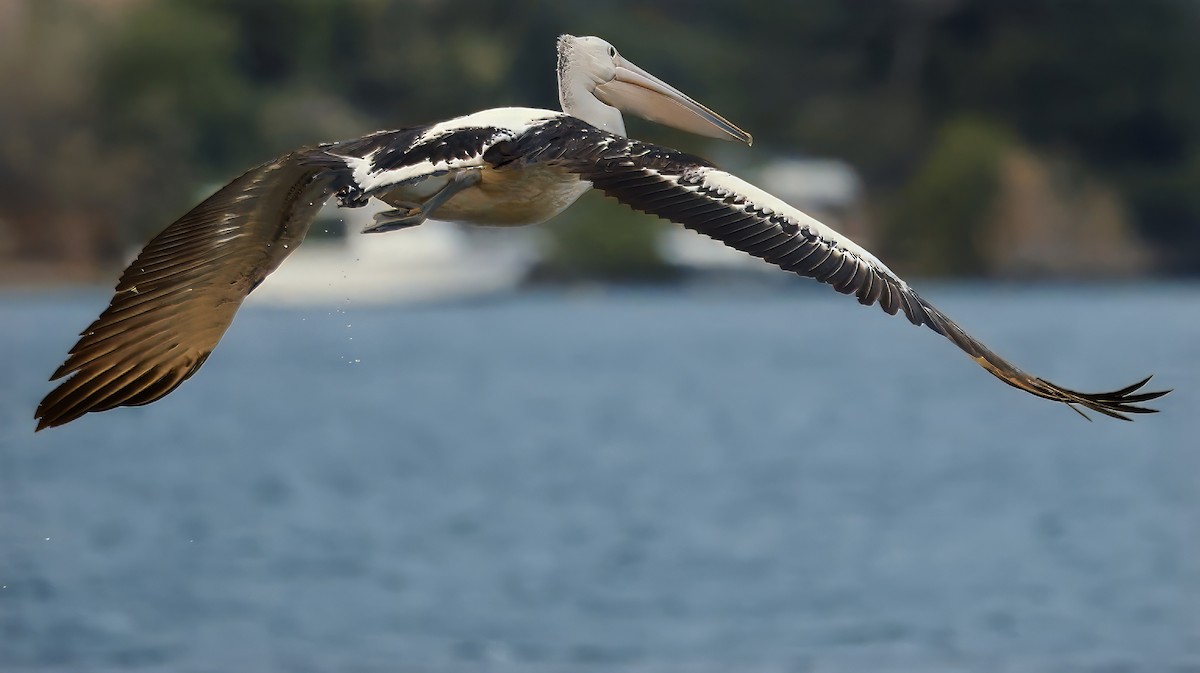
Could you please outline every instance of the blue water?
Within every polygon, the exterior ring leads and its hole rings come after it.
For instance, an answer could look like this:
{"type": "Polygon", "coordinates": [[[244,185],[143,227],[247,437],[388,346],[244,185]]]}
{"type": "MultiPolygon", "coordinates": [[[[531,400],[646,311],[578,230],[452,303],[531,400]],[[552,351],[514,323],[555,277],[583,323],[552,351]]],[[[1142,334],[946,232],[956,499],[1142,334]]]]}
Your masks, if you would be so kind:
{"type": "Polygon", "coordinates": [[[800,288],[767,292],[538,294],[463,305],[285,310],[248,306],[200,374],[158,404],[91,416],[34,436],[32,410],[67,349],[108,298],[99,294],[0,296],[0,671],[688,672],[929,671],[1200,671],[1200,288],[1185,286],[1054,288],[932,287],[925,295],[999,352],[1046,378],[1080,389],[1117,387],[1151,372],[1176,393],[1161,401],[1162,414],[1128,423],[1083,420],[1065,408],[1020,393],[994,380],[941,338],[834,294],[800,288]]]}

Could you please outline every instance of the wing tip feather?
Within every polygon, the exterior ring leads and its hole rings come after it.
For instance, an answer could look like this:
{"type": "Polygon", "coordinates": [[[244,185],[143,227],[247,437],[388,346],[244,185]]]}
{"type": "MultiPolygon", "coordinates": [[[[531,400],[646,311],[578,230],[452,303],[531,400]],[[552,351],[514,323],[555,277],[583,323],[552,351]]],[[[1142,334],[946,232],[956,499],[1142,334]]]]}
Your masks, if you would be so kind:
{"type": "Polygon", "coordinates": [[[1137,393],[1154,377],[1150,375],[1133,384],[1113,391],[1098,393],[1084,393],[1067,389],[1042,379],[1035,379],[1047,387],[1061,401],[1069,405],[1076,411],[1087,417],[1088,416],[1074,406],[1078,404],[1090,410],[1124,421],[1134,421],[1129,415],[1161,413],[1158,409],[1138,405],[1142,403],[1161,398],[1174,391],[1171,389],[1137,393]]]}

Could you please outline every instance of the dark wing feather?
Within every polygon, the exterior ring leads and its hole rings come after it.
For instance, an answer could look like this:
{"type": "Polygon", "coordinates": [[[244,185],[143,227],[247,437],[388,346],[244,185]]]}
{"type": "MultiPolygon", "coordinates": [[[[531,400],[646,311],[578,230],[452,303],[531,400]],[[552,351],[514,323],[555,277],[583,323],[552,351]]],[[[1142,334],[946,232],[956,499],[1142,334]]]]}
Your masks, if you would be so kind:
{"type": "Polygon", "coordinates": [[[42,400],[37,409],[38,430],[67,423],[89,412],[150,403],[168,394],[200,367],[221,338],[246,296],[300,244],[312,220],[330,194],[329,180],[319,167],[302,165],[300,151],[249,170],[201,203],[152,239],[122,275],[109,307],[87,328],[50,380],[70,376],[42,400]]]}
{"type": "Polygon", "coordinates": [[[438,133],[429,125],[393,131],[382,131],[353,140],[322,145],[319,150],[308,154],[303,160],[306,165],[324,167],[332,178],[339,205],[356,206],[364,204],[373,196],[382,196],[397,185],[445,173],[454,165],[471,165],[496,138],[512,135],[507,130],[491,127],[460,126],[438,133]],[[410,167],[422,168],[402,178],[391,178],[389,172],[410,167]]]}
{"type": "Polygon", "coordinates": [[[576,120],[548,124],[513,141],[498,143],[484,157],[496,165],[517,162],[549,162],[575,173],[609,195],[637,210],[663,217],[783,268],[833,286],[839,293],[852,294],[864,305],[876,304],[893,316],[900,311],[914,325],[924,325],[949,339],[989,372],[1011,386],[1046,399],[1081,406],[1115,418],[1129,420],[1128,415],[1156,411],[1139,405],[1169,392],[1138,392],[1150,378],[1121,389],[1102,393],[1086,393],[1070,390],[1026,373],[1001,358],[926,301],[873,256],[843,236],[749,184],[719,170],[701,158],[608,133],[576,120]]]}

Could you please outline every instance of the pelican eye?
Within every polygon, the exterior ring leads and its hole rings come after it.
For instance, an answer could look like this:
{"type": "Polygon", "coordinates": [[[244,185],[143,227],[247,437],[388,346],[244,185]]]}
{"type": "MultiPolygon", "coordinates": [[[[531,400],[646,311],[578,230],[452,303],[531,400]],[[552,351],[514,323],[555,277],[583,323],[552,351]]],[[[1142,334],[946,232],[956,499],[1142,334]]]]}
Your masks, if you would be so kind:
{"type": "Polygon", "coordinates": [[[610,58],[616,58],[618,54],[618,53],[615,47],[611,46],[608,48],[610,58]]]}

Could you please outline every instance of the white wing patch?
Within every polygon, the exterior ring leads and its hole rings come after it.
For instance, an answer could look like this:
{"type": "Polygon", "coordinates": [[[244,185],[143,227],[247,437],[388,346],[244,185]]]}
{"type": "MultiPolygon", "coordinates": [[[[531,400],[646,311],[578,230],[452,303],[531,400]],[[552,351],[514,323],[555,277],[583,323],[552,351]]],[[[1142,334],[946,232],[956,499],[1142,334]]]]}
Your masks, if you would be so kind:
{"type": "Polygon", "coordinates": [[[733,175],[711,167],[702,167],[685,173],[684,179],[698,182],[705,189],[721,196],[731,196],[746,203],[751,209],[766,216],[779,215],[808,230],[821,239],[867,262],[879,270],[888,274],[904,289],[908,285],[872,254],[847,237],[780,199],[733,175]]]}
{"type": "Polygon", "coordinates": [[[409,165],[381,171],[373,171],[369,169],[369,157],[367,160],[368,168],[361,173],[358,166],[353,167],[355,181],[361,190],[366,193],[382,188],[396,185],[413,180],[440,175],[454,168],[477,166],[482,164],[481,155],[464,160],[432,162],[425,160],[409,165]]]}
{"type": "Polygon", "coordinates": [[[331,153],[329,154],[343,160],[351,171],[354,182],[361,191],[366,193],[414,180],[440,175],[456,168],[470,167],[482,165],[482,154],[461,160],[441,161],[434,162],[423,160],[413,164],[378,171],[374,169],[373,158],[378,153],[376,149],[362,157],[357,157],[331,153]]]}
{"type": "Polygon", "coordinates": [[[331,155],[342,159],[351,170],[353,179],[360,186],[370,180],[372,175],[372,160],[378,150],[373,150],[364,157],[359,157],[336,154],[331,155]]]}
{"type": "Polygon", "coordinates": [[[447,133],[464,128],[493,128],[506,130],[518,135],[537,123],[553,118],[564,116],[563,113],[542,109],[518,107],[506,107],[489,109],[437,123],[427,128],[413,145],[418,145],[447,133]]]}
{"type": "Polygon", "coordinates": [[[527,108],[495,108],[441,122],[426,128],[403,152],[408,152],[427,143],[434,143],[461,130],[474,129],[494,129],[496,134],[490,141],[483,144],[478,153],[466,158],[434,161],[426,160],[382,170],[377,170],[373,161],[380,150],[374,150],[362,157],[348,156],[334,153],[330,154],[343,160],[351,171],[354,182],[362,192],[367,193],[412,181],[444,174],[454,169],[484,166],[483,155],[492,145],[502,141],[511,140],[530,128],[553,118],[565,116],[555,111],[527,108]]]}

